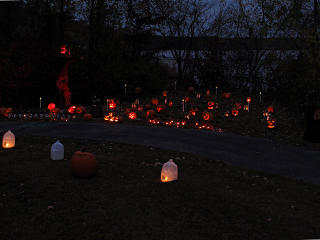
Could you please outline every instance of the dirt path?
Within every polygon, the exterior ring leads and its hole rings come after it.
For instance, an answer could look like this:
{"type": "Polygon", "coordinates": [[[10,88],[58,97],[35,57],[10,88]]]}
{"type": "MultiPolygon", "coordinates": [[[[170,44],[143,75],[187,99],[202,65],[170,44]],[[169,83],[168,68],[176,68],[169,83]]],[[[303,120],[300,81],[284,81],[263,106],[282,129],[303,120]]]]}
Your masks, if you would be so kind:
{"type": "Polygon", "coordinates": [[[243,167],[303,180],[310,183],[320,184],[320,152],[310,150],[300,147],[276,143],[266,139],[250,137],[245,137],[232,134],[220,133],[222,134],[209,131],[193,129],[182,129],[161,127],[129,125],[120,124],[116,125],[111,125],[103,123],[95,123],[73,122],[66,123],[62,122],[24,122],[12,121],[10,122],[0,122],[0,132],[4,132],[11,129],[22,134],[36,136],[65,137],[110,141],[114,142],[149,146],[211,157],[224,162],[243,167]]]}

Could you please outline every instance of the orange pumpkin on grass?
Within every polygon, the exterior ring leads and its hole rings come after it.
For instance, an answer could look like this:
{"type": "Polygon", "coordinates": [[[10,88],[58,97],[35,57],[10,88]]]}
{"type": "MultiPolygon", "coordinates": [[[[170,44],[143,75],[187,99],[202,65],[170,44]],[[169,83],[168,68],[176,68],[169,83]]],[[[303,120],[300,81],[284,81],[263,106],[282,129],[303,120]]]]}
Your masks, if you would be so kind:
{"type": "Polygon", "coordinates": [[[97,168],[98,163],[95,157],[92,153],[82,151],[78,151],[73,154],[73,155],[71,159],[71,168],[73,175],[77,177],[81,177],[85,178],[94,176],[96,174],[97,168]]]}

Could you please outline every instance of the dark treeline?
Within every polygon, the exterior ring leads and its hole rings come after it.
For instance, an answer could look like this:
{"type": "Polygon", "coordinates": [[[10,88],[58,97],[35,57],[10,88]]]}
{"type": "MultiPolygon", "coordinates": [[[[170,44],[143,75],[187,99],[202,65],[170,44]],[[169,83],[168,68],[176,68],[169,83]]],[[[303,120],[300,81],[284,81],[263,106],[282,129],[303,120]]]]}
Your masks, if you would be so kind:
{"type": "Polygon", "coordinates": [[[40,96],[49,101],[59,102],[59,98],[56,80],[63,66],[71,58],[62,57],[60,53],[60,45],[71,46],[71,57],[74,61],[69,67],[69,86],[72,93],[72,103],[90,104],[92,97],[123,96],[125,83],[128,87],[129,95],[135,97],[135,87],[141,87],[143,95],[150,96],[163,90],[176,81],[180,89],[192,85],[202,89],[213,88],[217,85],[225,90],[239,90],[253,94],[261,91],[268,97],[284,104],[295,106],[306,101],[306,97],[319,88],[319,45],[317,36],[319,23],[317,0],[302,0],[297,1],[287,0],[236,0],[232,1],[176,0],[126,0],[122,1],[112,0],[27,0],[18,2],[0,2],[0,106],[35,106],[40,96]],[[222,51],[214,47],[205,51],[193,51],[186,45],[183,50],[172,49],[164,53],[153,50],[145,50],[141,41],[153,35],[179,38],[209,36],[247,38],[304,38],[313,46],[309,49],[290,51],[251,50],[245,51],[222,51]],[[161,55],[169,56],[174,64],[174,68],[160,60],[161,55]]]}

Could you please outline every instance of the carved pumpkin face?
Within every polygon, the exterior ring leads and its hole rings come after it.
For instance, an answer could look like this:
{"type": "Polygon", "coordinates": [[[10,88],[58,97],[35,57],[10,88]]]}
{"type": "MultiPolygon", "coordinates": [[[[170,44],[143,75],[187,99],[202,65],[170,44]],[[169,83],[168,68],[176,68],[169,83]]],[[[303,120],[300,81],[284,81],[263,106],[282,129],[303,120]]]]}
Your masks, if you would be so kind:
{"type": "Polygon", "coordinates": [[[270,119],[266,122],[268,123],[267,127],[270,129],[274,129],[275,128],[277,123],[275,119],[270,119]]]}
{"type": "Polygon", "coordinates": [[[234,116],[238,116],[239,114],[239,113],[238,109],[234,108],[232,111],[232,115],[234,116]]]}
{"type": "Polygon", "coordinates": [[[111,111],[109,114],[105,115],[104,120],[111,123],[115,123],[120,122],[122,121],[122,117],[120,116],[115,116],[111,111]]]}
{"type": "Polygon", "coordinates": [[[68,112],[73,114],[74,113],[76,112],[76,106],[72,106],[68,108],[68,112]]]}
{"type": "Polygon", "coordinates": [[[157,106],[159,102],[157,98],[153,98],[152,100],[152,104],[156,106],[157,106]]]}
{"type": "Polygon", "coordinates": [[[237,102],[236,104],[235,102],[235,108],[239,110],[243,107],[242,106],[241,103],[237,102]]]}
{"type": "Polygon", "coordinates": [[[137,118],[137,116],[135,112],[130,112],[128,115],[129,119],[132,119],[133,120],[137,118]]]}
{"type": "Polygon", "coordinates": [[[213,119],[213,117],[212,113],[207,112],[203,112],[202,116],[203,120],[208,121],[213,119]]]}
{"type": "Polygon", "coordinates": [[[208,110],[213,110],[215,105],[215,102],[211,101],[209,101],[208,104],[208,110]]]}
{"type": "Polygon", "coordinates": [[[73,155],[71,159],[71,169],[73,174],[78,177],[91,177],[95,175],[97,170],[97,162],[95,157],[92,153],[86,152],[82,152],[78,151],[73,154],[73,155]]]}
{"type": "Polygon", "coordinates": [[[85,107],[84,106],[80,106],[76,108],[76,113],[79,114],[85,113],[85,107]]]}
{"type": "Polygon", "coordinates": [[[110,104],[108,105],[110,110],[111,108],[112,110],[116,108],[116,103],[113,101],[111,101],[107,104],[110,104]]]}
{"type": "Polygon", "coordinates": [[[163,97],[167,97],[167,91],[163,91],[162,94],[163,97]]]}
{"type": "Polygon", "coordinates": [[[49,103],[48,108],[48,110],[52,111],[55,107],[55,104],[53,103],[49,103]]]}

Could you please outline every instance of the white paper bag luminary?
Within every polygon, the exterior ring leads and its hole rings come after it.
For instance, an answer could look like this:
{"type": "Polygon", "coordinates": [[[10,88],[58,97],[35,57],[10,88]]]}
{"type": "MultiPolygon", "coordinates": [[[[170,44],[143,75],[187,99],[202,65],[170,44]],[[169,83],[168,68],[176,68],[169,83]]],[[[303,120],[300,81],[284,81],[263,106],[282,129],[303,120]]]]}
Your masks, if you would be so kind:
{"type": "Polygon", "coordinates": [[[2,146],[4,148],[11,148],[15,147],[15,136],[10,130],[8,131],[3,135],[2,146]]]}
{"type": "Polygon", "coordinates": [[[170,182],[178,179],[178,166],[174,163],[172,159],[169,160],[169,161],[163,164],[161,174],[161,181],[164,182],[170,182]]]}
{"type": "Polygon", "coordinates": [[[50,156],[52,160],[63,160],[64,158],[64,145],[60,143],[59,139],[58,141],[57,141],[53,144],[52,144],[51,148],[51,152],[50,156]]]}

